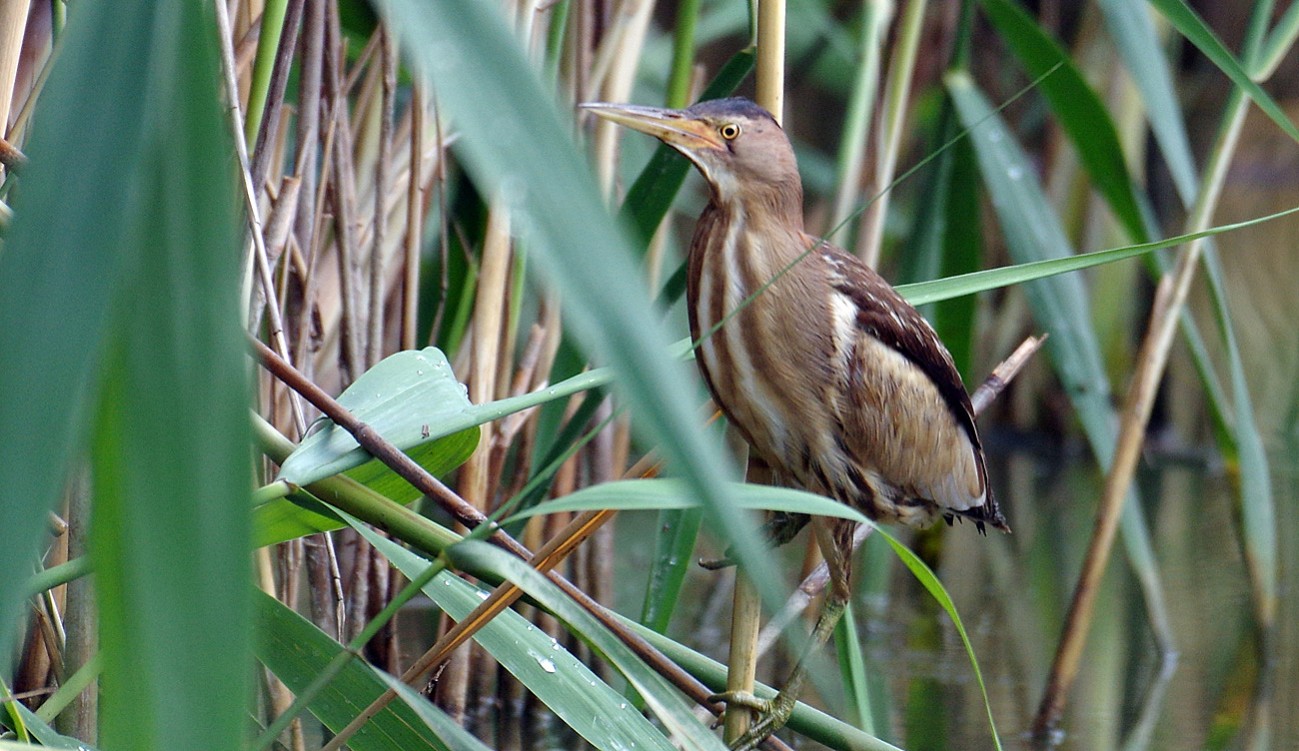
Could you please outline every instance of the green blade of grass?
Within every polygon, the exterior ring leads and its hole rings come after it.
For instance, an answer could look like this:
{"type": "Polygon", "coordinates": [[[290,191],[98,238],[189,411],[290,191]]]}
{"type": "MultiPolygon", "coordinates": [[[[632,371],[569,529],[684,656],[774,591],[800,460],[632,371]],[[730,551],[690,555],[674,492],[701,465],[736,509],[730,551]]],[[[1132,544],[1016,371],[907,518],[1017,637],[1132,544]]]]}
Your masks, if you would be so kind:
{"type": "Polygon", "coordinates": [[[933,571],[911,550],[887,533],[877,529],[876,533],[886,540],[894,552],[906,567],[949,616],[962,642],[981,693],[995,748],[1002,749],[985,683],[972,646],[965,628],[953,601],[933,571]]]}
{"type": "MultiPolygon", "coordinates": [[[[961,120],[970,131],[982,174],[1014,260],[1067,259],[1073,252],[1028,161],[1009,131],[966,72],[948,74],[946,81],[961,120]]],[[[1086,325],[1091,318],[1081,279],[1071,276],[1060,276],[1035,280],[1024,287],[1036,320],[1050,335],[1046,346],[1052,357],[1054,368],[1076,412],[1099,464],[1107,470],[1112,461],[1117,434],[1111,403],[1111,392],[1093,331],[1086,325]]],[[[1141,582],[1151,626],[1161,646],[1168,646],[1171,633],[1149,534],[1134,488],[1130,490],[1121,517],[1122,536],[1132,569],[1141,582]]]]}
{"type": "MultiPolygon", "coordinates": [[[[1244,546],[1251,576],[1256,586],[1260,620],[1271,621],[1277,587],[1275,509],[1270,464],[1254,416],[1253,400],[1246,387],[1243,365],[1234,330],[1218,253],[1213,244],[1206,244],[1204,268],[1214,315],[1225,350],[1231,382],[1230,409],[1227,395],[1216,387],[1216,379],[1193,322],[1184,312],[1182,320],[1192,354],[1210,403],[1211,414],[1219,427],[1216,434],[1222,453],[1239,459],[1244,546]],[[1229,422],[1228,413],[1236,415],[1234,422],[1229,422]]],[[[1196,172],[1180,106],[1166,63],[1157,52],[1160,45],[1143,7],[1114,0],[1102,0],[1100,7],[1121,56],[1147,104],[1148,116],[1184,207],[1191,207],[1198,192],[1196,172]]],[[[1295,17],[1295,5],[1287,11],[1287,17],[1295,17]]]]}
{"type": "MultiPolygon", "coordinates": [[[[512,610],[505,610],[475,633],[475,640],[573,729],[598,748],[611,751],[635,747],[666,750],[672,747],[660,732],[629,704],[623,696],[605,684],[590,670],[554,640],[512,610]]],[[[423,589],[453,620],[461,620],[481,603],[485,592],[449,572],[443,572],[423,589]]],[[[427,561],[358,523],[352,525],[406,576],[413,577],[428,565],[427,561]]],[[[496,568],[502,561],[494,559],[483,566],[498,570],[506,580],[518,583],[517,571],[496,568]]],[[[506,554],[507,558],[541,579],[540,574],[518,559],[506,554]]]]}
{"type": "MultiPolygon", "coordinates": [[[[953,146],[950,158],[950,170],[945,173],[942,189],[946,194],[942,204],[944,229],[941,239],[941,265],[944,278],[951,278],[979,269],[983,243],[980,192],[977,188],[977,168],[971,146],[965,139],[953,146]]],[[[935,328],[944,342],[967,383],[979,380],[973,370],[976,323],[976,301],[971,295],[941,302],[933,307],[933,320],[935,328]]]]}
{"type": "Polygon", "coordinates": [[[1217,254],[1205,254],[1204,265],[1216,282],[1210,285],[1215,317],[1225,347],[1231,383],[1234,419],[1230,429],[1239,466],[1239,491],[1244,552],[1250,577],[1256,588],[1256,609],[1261,625],[1270,629],[1274,624],[1277,608],[1279,565],[1277,530],[1277,515],[1273,491],[1270,463],[1255,417],[1242,361],[1222,283],[1222,272],[1217,254]]]}
{"type": "MultiPolygon", "coordinates": [[[[864,732],[819,710],[800,702],[796,705],[787,727],[828,748],[855,751],[899,751],[896,746],[864,732]]],[[[726,666],[694,651],[669,638],[623,617],[623,622],[642,636],[665,655],[715,690],[724,690],[726,683],[726,666]]],[[[768,699],[776,695],[776,689],[759,683],[754,691],[759,695],[768,699]]]]}
{"type": "Polygon", "coordinates": [[[76,739],[60,734],[37,715],[20,702],[14,702],[13,705],[21,716],[26,731],[32,737],[39,741],[41,745],[11,744],[17,748],[32,749],[36,748],[47,749],[60,749],[66,751],[96,751],[93,747],[76,739]]]}
{"type": "Polygon", "coordinates": [[[1142,242],[1149,240],[1137,203],[1117,132],[1106,108],[1064,50],[1020,7],[1007,0],[979,0],[986,14],[1031,77],[1041,79],[1039,90],[1050,105],[1057,119],[1075,145],[1077,153],[1096,187],[1132,240],[1142,242]]]}
{"type": "Polygon", "coordinates": [[[1294,140],[1299,142],[1299,131],[1272,98],[1252,79],[1250,74],[1204,22],[1183,0],[1148,0],[1180,33],[1203,53],[1275,123],[1294,140]]]}
{"type": "MultiPolygon", "coordinates": [[[[609,662],[620,671],[670,733],[675,744],[688,749],[708,749],[719,751],[725,748],[718,737],[692,713],[683,698],[668,685],[665,680],[642,662],[620,641],[591,615],[567,598],[542,575],[526,563],[486,543],[467,541],[454,546],[448,551],[456,565],[491,569],[518,586],[577,633],[609,662]]],[[[628,704],[622,714],[640,715],[628,704]]]]}
{"type": "Polygon", "coordinates": [[[1175,186],[1185,206],[1192,202],[1196,191],[1196,170],[1171,75],[1147,8],[1143,3],[1133,3],[1126,0],[1099,0],[1098,4],[1110,33],[1130,75],[1140,92],[1153,133],[1163,153],[1175,186]]]}
{"type": "MultiPolygon", "coordinates": [[[[688,484],[672,479],[637,479],[607,482],[581,489],[560,498],[545,502],[517,515],[522,518],[553,513],[609,509],[627,511],[696,508],[702,504],[688,484]]],[[[787,488],[744,483],[732,483],[729,490],[737,505],[742,508],[845,518],[864,523],[868,521],[859,511],[843,503],[809,492],[787,488]]]]}
{"type": "Polygon", "coordinates": [[[845,689],[857,717],[857,723],[867,733],[874,733],[874,724],[870,706],[870,688],[866,670],[866,661],[858,635],[857,619],[855,613],[856,609],[851,602],[845,609],[842,620],[836,627],[834,634],[834,641],[836,650],[840,656],[839,665],[845,689]]]}
{"type": "MultiPolygon", "coordinates": [[[[1011,266],[984,270],[942,279],[898,286],[898,291],[914,306],[999,288],[1050,280],[1055,276],[1144,255],[1160,249],[1174,247],[1196,239],[1210,237],[1282,218],[1299,212],[1299,206],[1268,215],[1156,241],[1075,255],[1026,260],[1011,266]]],[[[1018,162],[1011,169],[1022,169],[1023,162],[1018,162]]],[[[1024,173],[1016,171],[1016,180],[1022,179],[1024,173]]],[[[1037,203],[1048,210],[1043,201],[1037,203]]]]}
{"type": "Polygon", "coordinates": [[[645,597],[643,601],[640,622],[661,633],[666,633],[680,596],[686,575],[693,562],[691,555],[696,543],[702,519],[700,509],[670,509],[661,511],[656,522],[655,549],[647,577],[645,597]]]}
{"type": "MultiPolygon", "coordinates": [[[[291,692],[300,693],[344,651],[344,647],[294,611],[258,589],[254,594],[257,625],[256,656],[291,692]]],[[[446,749],[463,748],[464,744],[449,741],[446,727],[433,728],[406,704],[389,704],[348,741],[349,748],[359,751],[415,751],[419,749],[446,749]]],[[[336,732],[347,724],[356,713],[384,692],[386,682],[375,669],[360,660],[352,660],[340,670],[333,680],[308,705],[309,711],[328,728],[336,732]]]]}
{"type": "Polygon", "coordinates": [[[490,751],[490,750],[424,697],[396,678],[384,672],[378,675],[427,726],[436,730],[446,741],[450,751],[490,751]]]}
{"type": "MultiPolygon", "coordinates": [[[[530,511],[529,515],[563,510],[572,511],[611,508],[622,510],[639,510],[690,507],[697,504],[683,483],[669,480],[630,480],[603,484],[581,490],[560,499],[542,504],[530,511]]],[[[735,488],[734,496],[741,507],[839,517],[870,523],[856,510],[836,501],[795,489],[771,486],[740,484],[735,488]]],[[[961,619],[950,597],[933,572],[909,549],[877,527],[875,532],[888,541],[894,552],[951,618],[961,637],[977,681],[982,691],[996,746],[1000,748],[981,672],[961,619]]]]}

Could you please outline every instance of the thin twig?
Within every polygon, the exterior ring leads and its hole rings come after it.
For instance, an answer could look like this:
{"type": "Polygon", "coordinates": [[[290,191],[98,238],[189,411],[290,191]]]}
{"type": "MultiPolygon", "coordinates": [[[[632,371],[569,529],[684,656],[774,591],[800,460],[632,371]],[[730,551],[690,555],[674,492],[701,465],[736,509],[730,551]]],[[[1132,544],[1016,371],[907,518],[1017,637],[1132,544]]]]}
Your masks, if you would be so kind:
{"type": "Polygon", "coordinates": [[[280,39],[271,73],[271,77],[263,112],[260,120],[251,160],[251,177],[259,199],[271,160],[273,135],[278,131],[281,112],[295,52],[298,45],[300,25],[305,0],[290,0],[285,10],[280,39]]]}

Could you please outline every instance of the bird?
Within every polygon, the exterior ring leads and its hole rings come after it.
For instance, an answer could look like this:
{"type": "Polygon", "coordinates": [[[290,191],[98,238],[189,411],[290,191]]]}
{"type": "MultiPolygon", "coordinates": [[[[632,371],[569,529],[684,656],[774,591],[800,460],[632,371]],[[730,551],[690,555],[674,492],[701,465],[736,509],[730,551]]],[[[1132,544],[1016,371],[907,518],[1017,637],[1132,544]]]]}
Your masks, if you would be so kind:
{"type": "MultiPolygon", "coordinates": [[[[785,483],[842,502],[881,522],[924,528],[938,520],[969,519],[982,534],[987,527],[1010,531],[989,486],[986,463],[969,396],[951,356],[928,321],[881,276],[855,256],[805,231],[802,184],[790,139],[770,112],[745,97],[702,101],[683,110],[592,101],[581,106],[594,115],[659,139],[691,161],[708,186],[708,198],[688,247],[686,301],[691,337],[697,342],[696,363],[715,403],[750,446],[751,454],[785,483]]],[[[807,650],[822,648],[844,610],[850,593],[852,521],[818,518],[812,528],[831,572],[830,586],[807,650]]],[[[768,701],[742,691],[716,695],[716,699],[754,709],[759,716],[732,749],[753,749],[788,721],[805,675],[806,652],[776,697],[768,701]]],[[[781,542],[796,534],[803,520],[778,519],[769,526],[781,542]]]]}

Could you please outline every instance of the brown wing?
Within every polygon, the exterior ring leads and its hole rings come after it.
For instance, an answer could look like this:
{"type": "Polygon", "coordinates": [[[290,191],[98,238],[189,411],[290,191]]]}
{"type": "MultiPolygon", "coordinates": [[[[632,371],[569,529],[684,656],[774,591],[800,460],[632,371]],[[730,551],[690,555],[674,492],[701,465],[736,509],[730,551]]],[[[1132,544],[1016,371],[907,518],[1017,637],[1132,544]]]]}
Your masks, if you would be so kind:
{"type": "Polygon", "coordinates": [[[857,309],[857,325],[865,333],[898,352],[923,372],[935,386],[957,423],[968,437],[974,448],[978,472],[986,493],[985,502],[961,514],[975,521],[981,531],[985,522],[1000,529],[1008,529],[987,482],[985,462],[970,400],[950,354],[926,319],[875,272],[854,257],[822,241],[817,251],[837,273],[834,288],[853,302],[857,309]]]}

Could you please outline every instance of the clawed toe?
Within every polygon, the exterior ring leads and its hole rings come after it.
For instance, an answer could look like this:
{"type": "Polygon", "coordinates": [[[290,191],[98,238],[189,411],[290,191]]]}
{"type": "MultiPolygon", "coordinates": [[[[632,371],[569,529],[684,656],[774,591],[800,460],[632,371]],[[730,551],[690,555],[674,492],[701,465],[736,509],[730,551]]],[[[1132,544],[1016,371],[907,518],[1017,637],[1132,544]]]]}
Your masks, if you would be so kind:
{"type": "Polygon", "coordinates": [[[724,702],[730,706],[744,707],[756,713],[753,721],[746,732],[730,744],[730,751],[754,751],[771,735],[787,723],[796,702],[794,697],[783,692],[779,694],[773,699],[765,699],[746,691],[728,691],[715,694],[709,697],[710,701],[724,702]]]}
{"type": "Polygon", "coordinates": [[[720,702],[735,706],[743,707],[758,713],[766,713],[771,711],[773,703],[771,700],[761,698],[750,692],[744,691],[728,691],[713,694],[709,696],[709,702],[720,702]]]}

